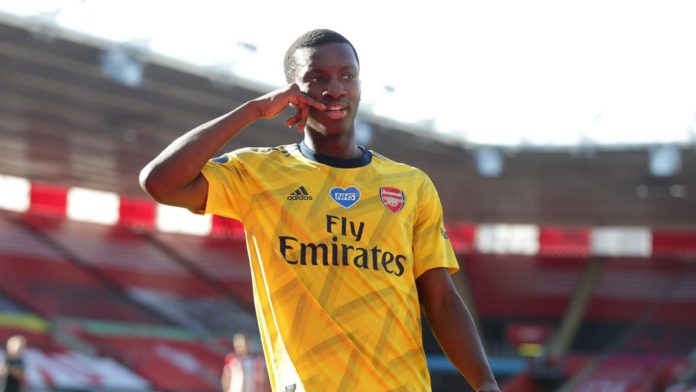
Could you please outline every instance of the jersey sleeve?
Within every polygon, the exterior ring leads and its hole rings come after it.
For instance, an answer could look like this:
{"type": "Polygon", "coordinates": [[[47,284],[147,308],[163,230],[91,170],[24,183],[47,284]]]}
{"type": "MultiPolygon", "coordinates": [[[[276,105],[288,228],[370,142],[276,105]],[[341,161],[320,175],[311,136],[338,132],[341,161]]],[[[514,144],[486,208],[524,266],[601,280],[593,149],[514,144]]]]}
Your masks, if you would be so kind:
{"type": "Polygon", "coordinates": [[[428,176],[423,174],[424,178],[419,194],[419,202],[417,216],[414,226],[413,240],[414,268],[414,278],[417,278],[426,271],[435,268],[448,268],[451,275],[460,269],[446,232],[443,221],[443,209],[438,195],[434,185],[428,176]]]}
{"type": "Polygon", "coordinates": [[[207,162],[201,172],[208,183],[208,191],[205,210],[197,213],[214,214],[238,220],[242,220],[248,209],[251,199],[251,194],[248,183],[249,179],[245,165],[241,162],[236,153],[232,152],[211,160],[207,162]]]}

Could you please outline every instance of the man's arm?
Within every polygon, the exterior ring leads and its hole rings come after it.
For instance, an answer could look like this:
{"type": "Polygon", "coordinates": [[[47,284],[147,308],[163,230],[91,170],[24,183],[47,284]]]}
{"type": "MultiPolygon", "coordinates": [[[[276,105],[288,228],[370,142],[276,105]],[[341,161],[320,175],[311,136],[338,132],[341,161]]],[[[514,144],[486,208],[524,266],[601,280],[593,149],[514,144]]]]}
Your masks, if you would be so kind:
{"type": "Polygon", "coordinates": [[[19,362],[19,363],[7,360],[4,364],[0,365],[0,376],[10,375],[18,379],[23,380],[24,378],[24,367],[23,362],[19,362]]]}
{"type": "Polygon", "coordinates": [[[446,268],[436,268],[424,272],[416,281],[420,301],[436,339],[447,356],[476,391],[483,392],[498,392],[499,389],[487,361],[482,345],[470,314],[465,304],[457,292],[446,268]]]}
{"type": "Polygon", "coordinates": [[[222,372],[221,380],[222,392],[229,392],[231,375],[230,367],[226,364],[223,369],[223,374],[222,372]]]}
{"type": "Polygon", "coordinates": [[[276,117],[289,105],[296,107],[298,111],[294,116],[286,121],[288,128],[297,125],[299,130],[303,130],[310,111],[310,106],[324,111],[326,107],[300,91],[298,85],[292,84],[248,102],[228,113],[201,125],[181,136],[172,143],[153,160],[143,168],[140,174],[140,183],[143,190],[160,203],[182,207],[194,210],[202,210],[205,206],[208,188],[208,184],[201,172],[206,162],[218,152],[226,143],[243,129],[259,119],[276,117]]]}
{"type": "Polygon", "coordinates": [[[16,378],[20,380],[24,380],[24,371],[23,367],[17,366],[9,366],[9,369],[8,374],[9,374],[16,378]]]}

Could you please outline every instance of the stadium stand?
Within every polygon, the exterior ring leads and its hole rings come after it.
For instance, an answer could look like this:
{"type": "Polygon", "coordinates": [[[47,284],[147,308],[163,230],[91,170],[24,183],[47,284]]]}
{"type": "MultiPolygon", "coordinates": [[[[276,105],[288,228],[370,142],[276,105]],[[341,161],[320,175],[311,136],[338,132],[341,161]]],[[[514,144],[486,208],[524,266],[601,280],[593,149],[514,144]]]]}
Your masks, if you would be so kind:
{"type": "Polygon", "coordinates": [[[180,256],[202,274],[212,281],[221,283],[223,287],[245,302],[249,307],[253,306],[253,301],[250,271],[246,251],[246,247],[244,241],[225,238],[219,238],[211,236],[201,237],[168,233],[158,233],[154,238],[180,256]]]}
{"type": "Polygon", "coordinates": [[[695,341],[690,337],[696,322],[690,315],[696,305],[694,294],[694,273],[692,265],[679,260],[653,259],[616,259],[604,260],[602,272],[595,286],[574,346],[575,351],[603,352],[608,349],[652,353],[676,353],[687,354],[694,346],[695,341]]]}
{"type": "Polygon", "coordinates": [[[100,353],[117,359],[150,381],[155,389],[160,390],[209,391],[218,389],[224,355],[217,354],[207,349],[198,342],[151,336],[135,336],[83,333],[82,337],[98,347],[100,353]]]}
{"type": "MultiPolygon", "coordinates": [[[[40,319],[30,315],[19,315],[15,317],[0,316],[0,341],[5,342],[10,336],[21,335],[25,337],[29,345],[24,355],[27,364],[26,375],[28,383],[32,391],[58,390],[116,390],[127,392],[146,391],[150,389],[150,383],[145,379],[112,358],[102,357],[71,350],[56,342],[54,338],[48,333],[47,324],[40,319]]],[[[0,351],[0,360],[4,359],[4,351],[0,351]]]]}
{"type": "MultiPolygon", "coordinates": [[[[26,199],[0,212],[0,339],[19,332],[30,338],[31,384],[36,389],[198,391],[217,391],[224,354],[230,350],[229,337],[237,329],[254,328],[251,283],[240,223],[211,217],[209,231],[198,235],[165,232],[159,227],[161,212],[143,195],[136,182],[139,169],[179,133],[258,95],[254,85],[241,80],[211,81],[209,72],[143,53],[146,69],[141,87],[132,88],[110,81],[96,62],[113,44],[26,21],[9,20],[3,15],[0,22],[0,138],[0,174],[26,181],[26,199]],[[117,199],[115,223],[86,223],[69,216],[69,190],[76,187],[110,192],[117,199]]],[[[470,146],[446,144],[414,132],[406,133],[387,123],[374,122],[372,148],[389,157],[425,169],[437,186],[446,212],[447,230],[463,269],[456,282],[475,315],[489,353],[491,364],[506,392],[525,392],[610,390],[614,392],[661,391],[696,372],[693,357],[696,346],[696,205],[694,192],[672,192],[672,188],[696,190],[696,157],[691,146],[681,146],[681,171],[670,178],[653,178],[648,172],[648,149],[637,145],[614,150],[573,148],[566,151],[512,150],[505,153],[505,169],[498,179],[477,175],[470,146]]],[[[461,377],[443,355],[426,325],[424,338],[434,391],[467,390],[461,377]]],[[[258,122],[228,147],[274,145],[297,141],[279,124],[258,122]]]]}
{"type": "Polygon", "coordinates": [[[586,259],[577,257],[561,257],[537,256],[481,254],[460,255],[461,263],[466,275],[473,300],[472,308],[476,310],[481,328],[489,344],[489,350],[500,355],[516,354],[518,346],[523,343],[544,344],[553,331],[557,329],[577,287],[586,259]]]}
{"type": "MultiPolygon", "coordinates": [[[[0,239],[0,267],[5,277],[0,283],[0,289],[17,303],[45,317],[65,316],[70,317],[128,321],[136,323],[157,324],[163,321],[127,299],[121,292],[110,287],[75,263],[19,225],[9,222],[7,214],[2,214],[0,221],[0,229],[4,233],[0,239]]],[[[46,220],[46,225],[53,224],[46,220]]]]}
{"type": "Polygon", "coordinates": [[[0,294],[0,313],[7,314],[13,314],[22,313],[26,311],[25,309],[1,293],[0,294]]]}
{"type": "Polygon", "coordinates": [[[660,356],[615,354],[599,360],[593,372],[570,390],[574,392],[615,391],[625,391],[646,392],[654,390],[660,370],[670,363],[675,358],[660,356]]]}
{"type": "Polygon", "coordinates": [[[112,283],[134,300],[161,314],[166,318],[180,325],[199,330],[254,330],[256,323],[255,319],[230,298],[210,284],[202,280],[188,269],[186,265],[182,265],[149,242],[146,238],[120,226],[112,227],[90,223],[67,221],[53,225],[46,225],[37,218],[25,217],[38,230],[42,230],[80,262],[81,266],[112,283]]]}
{"type": "Polygon", "coordinates": [[[561,318],[577,285],[586,260],[577,258],[557,258],[511,255],[474,255],[463,257],[472,292],[476,300],[476,307],[481,317],[534,318],[534,317],[552,320],[561,318]],[[508,272],[501,276],[500,271],[508,272]]]}
{"type": "Polygon", "coordinates": [[[49,334],[39,330],[33,330],[11,325],[9,326],[5,326],[3,321],[0,325],[0,342],[6,342],[8,338],[14,335],[22,335],[26,337],[32,348],[46,352],[57,352],[65,350],[65,348],[55,342],[49,334]]]}

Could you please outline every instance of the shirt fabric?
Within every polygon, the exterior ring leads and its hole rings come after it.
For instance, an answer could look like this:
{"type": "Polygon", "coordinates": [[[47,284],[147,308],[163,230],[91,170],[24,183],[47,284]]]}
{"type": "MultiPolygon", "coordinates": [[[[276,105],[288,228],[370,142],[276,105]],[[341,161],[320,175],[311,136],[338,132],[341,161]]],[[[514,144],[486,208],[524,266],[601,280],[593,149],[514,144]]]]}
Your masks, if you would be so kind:
{"type": "Polygon", "coordinates": [[[339,159],[317,155],[301,143],[269,148],[247,148],[228,153],[207,163],[202,172],[209,184],[205,212],[240,220],[244,224],[251,267],[256,312],[270,379],[274,391],[430,391],[430,381],[422,343],[420,309],[415,280],[428,269],[444,267],[452,273],[458,270],[458,264],[444,229],[442,208],[435,187],[425,173],[409,165],[397,163],[366,149],[358,159],[339,159]]]}
{"type": "Polygon", "coordinates": [[[15,358],[9,358],[5,360],[5,366],[7,367],[8,371],[7,375],[5,376],[3,392],[20,392],[22,389],[22,380],[15,377],[9,373],[9,369],[9,368],[20,369],[24,370],[25,366],[23,359],[20,357],[15,358]]]}
{"type": "Polygon", "coordinates": [[[229,389],[222,392],[263,392],[268,390],[268,382],[264,365],[264,358],[260,355],[254,354],[250,354],[240,357],[232,353],[226,356],[224,364],[230,372],[230,380],[229,389]]]}

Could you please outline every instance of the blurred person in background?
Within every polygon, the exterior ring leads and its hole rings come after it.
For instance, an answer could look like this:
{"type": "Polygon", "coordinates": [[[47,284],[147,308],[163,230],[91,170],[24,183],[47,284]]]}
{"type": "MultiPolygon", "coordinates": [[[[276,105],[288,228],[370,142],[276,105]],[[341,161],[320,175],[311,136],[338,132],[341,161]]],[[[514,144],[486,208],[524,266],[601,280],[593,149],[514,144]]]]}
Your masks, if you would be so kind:
{"type": "Polygon", "coordinates": [[[223,392],[266,392],[270,390],[263,356],[256,353],[251,352],[249,337],[243,333],[237,333],[233,339],[234,352],[227,355],[224,363],[222,379],[222,388],[223,392]]]}
{"type": "Polygon", "coordinates": [[[4,382],[1,384],[4,392],[19,392],[23,390],[25,378],[25,364],[22,355],[27,343],[25,337],[20,335],[16,335],[9,338],[6,343],[6,353],[5,360],[0,369],[0,378],[4,382]]]}

